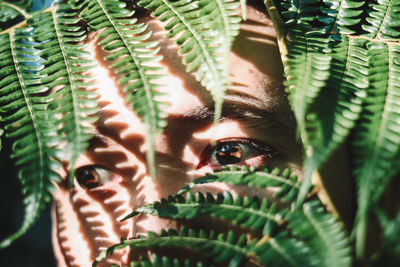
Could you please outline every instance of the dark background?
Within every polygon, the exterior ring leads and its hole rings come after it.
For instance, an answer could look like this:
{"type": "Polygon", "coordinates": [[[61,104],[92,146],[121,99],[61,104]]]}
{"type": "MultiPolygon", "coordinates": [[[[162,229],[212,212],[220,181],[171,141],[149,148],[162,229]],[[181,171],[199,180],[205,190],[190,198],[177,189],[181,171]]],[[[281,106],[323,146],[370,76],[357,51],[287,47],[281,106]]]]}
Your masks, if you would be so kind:
{"type": "MultiPolygon", "coordinates": [[[[15,267],[51,267],[56,266],[51,244],[51,230],[50,207],[48,207],[43,213],[41,217],[29,231],[9,247],[5,249],[0,250],[0,266],[15,267]]],[[[23,220],[24,207],[22,203],[21,188],[12,163],[9,159],[9,153],[6,143],[5,148],[0,154],[0,240],[17,231],[21,225],[23,220]]],[[[34,0],[32,11],[41,9],[50,5],[53,0],[34,0]]]]}

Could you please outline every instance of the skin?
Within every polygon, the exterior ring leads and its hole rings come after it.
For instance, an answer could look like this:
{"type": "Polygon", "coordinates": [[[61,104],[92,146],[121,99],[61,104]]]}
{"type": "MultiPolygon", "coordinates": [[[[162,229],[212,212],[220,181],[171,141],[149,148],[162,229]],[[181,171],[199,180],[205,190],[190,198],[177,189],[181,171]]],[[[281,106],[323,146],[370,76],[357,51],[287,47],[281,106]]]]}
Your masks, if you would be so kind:
{"type": "MultiPolygon", "coordinates": [[[[168,125],[156,141],[157,165],[157,179],[150,177],[146,163],[145,126],[126,103],[116,81],[118,77],[109,67],[110,63],[103,60],[104,53],[94,40],[89,41],[89,48],[94,54],[98,65],[95,73],[98,84],[99,101],[101,108],[98,120],[95,125],[96,133],[87,152],[78,159],[74,189],[70,193],[65,182],[58,185],[54,194],[53,217],[53,244],[59,266],[90,266],[96,255],[105,248],[119,242],[121,237],[130,238],[151,231],[159,232],[161,228],[176,227],[175,223],[149,216],[139,216],[123,222],[118,221],[137,207],[175,193],[190,181],[222,166],[214,156],[212,143],[231,141],[242,144],[246,151],[242,153],[242,159],[235,165],[277,166],[282,169],[287,168],[301,176],[302,150],[295,137],[295,123],[282,86],[283,70],[272,24],[266,13],[248,5],[248,20],[241,24],[240,34],[235,41],[230,57],[231,85],[226,94],[221,122],[217,125],[213,124],[213,102],[210,93],[190,74],[186,73],[173,40],[167,40],[159,22],[149,17],[140,18],[150,24],[154,39],[160,41],[162,60],[159,64],[167,68],[168,74],[160,83],[166,85],[159,89],[163,94],[159,99],[167,104],[165,110],[168,114],[168,125]],[[98,174],[102,181],[97,187],[87,189],[79,183],[79,178],[86,169],[98,174]],[[247,140],[255,140],[255,146],[247,140]]],[[[238,194],[270,196],[270,192],[250,190],[246,188],[214,184],[200,187],[195,190],[201,191],[222,192],[225,188],[238,194]]],[[[134,255],[128,249],[114,252],[103,264],[126,262],[134,255]]],[[[66,180],[68,173],[66,168],[60,172],[66,180]]]]}

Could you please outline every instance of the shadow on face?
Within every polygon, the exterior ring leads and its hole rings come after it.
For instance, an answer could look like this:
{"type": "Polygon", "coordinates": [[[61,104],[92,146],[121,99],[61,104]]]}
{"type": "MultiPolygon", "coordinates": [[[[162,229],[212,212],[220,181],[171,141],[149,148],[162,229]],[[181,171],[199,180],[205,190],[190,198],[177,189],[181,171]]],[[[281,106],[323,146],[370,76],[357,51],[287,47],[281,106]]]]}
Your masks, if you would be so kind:
{"type": "MultiPolygon", "coordinates": [[[[186,72],[173,40],[166,39],[161,22],[145,16],[140,19],[149,24],[149,30],[153,31],[153,39],[160,41],[162,61],[156,64],[167,69],[167,75],[158,82],[165,85],[159,88],[161,101],[168,103],[168,125],[156,141],[157,179],[150,177],[146,163],[146,129],[140,119],[127,104],[117,81],[120,76],[109,68],[112,63],[104,60],[105,53],[98,45],[96,39],[88,42],[98,64],[96,71],[100,106],[99,119],[95,124],[96,132],[88,150],[77,162],[77,172],[74,189],[70,193],[66,186],[60,185],[54,195],[55,202],[53,216],[54,227],[53,238],[56,255],[60,266],[89,266],[99,252],[123,238],[130,238],[149,231],[159,232],[163,228],[175,227],[177,223],[146,216],[139,216],[123,222],[118,220],[139,206],[149,203],[176,192],[195,178],[226,165],[249,165],[288,168],[301,176],[302,149],[295,137],[295,123],[282,86],[282,67],[272,24],[266,14],[255,8],[248,6],[248,21],[242,23],[240,34],[234,44],[230,59],[231,82],[226,93],[220,124],[213,124],[214,114],[213,101],[209,92],[195,79],[193,74],[186,72]]],[[[114,254],[105,264],[127,262],[131,256],[128,249],[114,254]]],[[[263,195],[270,196],[270,192],[257,192],[229,187],[238,194],[263,195]]],[[[206,189],[216,193],[228,188],[221,186],[211,186],[206,189]]]]}

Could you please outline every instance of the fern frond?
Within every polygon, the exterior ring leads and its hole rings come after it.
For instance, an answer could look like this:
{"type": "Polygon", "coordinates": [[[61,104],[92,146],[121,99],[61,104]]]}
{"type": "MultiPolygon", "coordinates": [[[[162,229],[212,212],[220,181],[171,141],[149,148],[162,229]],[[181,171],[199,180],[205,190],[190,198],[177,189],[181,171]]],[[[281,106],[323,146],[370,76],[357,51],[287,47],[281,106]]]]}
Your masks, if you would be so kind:
{"type": "Polygon", "coordinates": [[[15,19],[20,16],[23,16],[25,19],[29,17],[28,13],[32,7],[32,0],[17,0],[15,1],[0,1],[0,31],[10,27],[9,22],[15,19]]]}
{"type": "Polygon", "coordinates": [[[396,216],[392,219],[390,221],[383,212],[378,210],[375,211],[379,211],[378,217],[383,231],[383,243],[377,252],[372,257],[372,265],[370,265],[374,267],[387,266],[389,267],[394,266],[400,266],[400,243],[398,242],[398,238],[400,235],[400,211],[398,211],[396,216]]]}
{"type": "MultiPolygon", "coordinates": [[[[70,5],[64,4],[59,4],[52,7],[49,12],[37,13],[27,22],[35,28],[35,38],[38,43],[37,47],[40,51],[40,57],[44,60],[40,63],[45,67],[38,74],[40,77],[40,88],[47,91],[56,87],[56,91],[49,96],[52,101],[50,105],[54,118],[58,118],[58,135],[66,141],[63,158],[70,162],[70,169],[73,170],[75,161],[78,157],[88,146],[88,142],[91,137],[91,128],[89,123],[96,120],[94,114],[97,110],[96,93],[92,91],[88,91],[90,85],[89,80],[91,78],[87,73],[94,64],[90,57],[90,53],[83,50],[83,45],[77,44],[86,38],[85,32],[78,24],[77,12],[72,9],[70,5]]],[[[71,174],[70,181],[73,177],[71,174]]]]}
{"type": "Polygon", "coordinates": [[[377,42],[372,42],[368,44],[368,52],[369,74],[370,86],[366,89],[367,95],[365,100],[358,127],[356,129],[352,141],[352,145],[355,157],[354,162],[354,175],[356,178],[358,189],[358,209],[356,217],[356,225],[357,253],[361,258],[364,253],[365,239],[367,228],[367,224],[372,204],[376,204],[385,188],[391,177],[398,172],[400,165],[400,122],[398,119],[400,115],[400,85],[399,80],[400,66],[399,62],[400,54],[400,46],[396,44],[389,44],[377,42]]]}
{"type": "MultiPolygon", "coordinates": [[[[303,135],[309,150],[304,163],[304,181],[303,186],[308,187],[308,183],[313,172],[323,164],[330,155],[340,144],[344,142],[354,128],[362,108],[362,99],[366,96],[364,91],[369,85],[367,78],[368,66],[366,53],[366,40],[358,39],[349,39],[343,35],[339,42],[333,39],[329,41],[333,51],[330,54],[332,58],[326,83],[321,89],[320,93],[315,98],[305,118],[297,118],[304,121],[304,130],[303,135]]],[[[299,198],[305,196],[306,191],[301,191],[299,198]]]]}
{"type": "Polygon", "coordinates": [[[149,232],[147,237],[142,237],[137,239],[125,240],[118,244],[106,249],[100,254],[97,257],[93,264],[95,266],[108,255],[113,253],[114,250],[123,248],[129,246],[134,249],[144,247],[149,248],[172,247],[189,247],[193,250],[204,253],[211,261],[216,263],[223,262],[229,262],[228,266],[241,266],[247,259],[249,253],[246,247],[247,245],[247,239],[245,235],[241,235],[238,239],[232,230],[225,234],[221,233],[217,234],[213,231],[207,233],[202,230],[197,231],[183,227],[177,232],[176,230],[162,231],[161,235],[157,236],[155,233],[149,232]]]}
{"type": "Polygon", "coordinates": [[[289,28],[294,27],[305,29],[309,29],[314,26],[317,17],[319,12],[320,6],[320,1],[318,0],[298,1],[300,0],[283,0],[280,4],[283,9],[281,12],[282,18],[284,19],[285,27],[289,28]]]}
{"type": "Polygon", "coordinates": [[[316,201],[306,203],[302,206],[302,210],[297,210],[287,215],[288,225],[288,229],[290,229],[293,236],[301,240],[308,241],[307,246],[311,249],[310,253],[313,257],[315,261],[314,266],[324,266],[328,267],[343,266],[351,267],[351,252],[346,235],[338,223],[332,216],[331,214],[325,212],[321,204],[316,201]]]}
{"type": "Polygon", "coordinates": [[[245,228],[257,231],[261,230],[264,235],[271,233],[275,226],[283,223],[283,218],[287,212],[287,209],[277,210],[276,203],[271,203],[266,197],[261,201],[257,198],[244,197],[238,196],[234,199],[229,191],[225,191],[224,194],[219,194],[215,197],[208,193],[205,195],[199,192],[194,195],[191,192],[187,193],[186,198],[180,195],[152,203],[138,208],[132,213],[125,217],[124,220],[140,214],[149,214],[156,216],[174,219],[191,219],[205,215],[231,221],[235,225],[245,228]]]}
{"type": "Polygon", "coordinates": [[[192,189],[195,185],[213,182],[220,182],[235,185],[246,185],[252,187],[266,188],[269,187],[279,187],[279,190],[273,196],[279,198],[283,201],[288,202],[293,201],[297,196],[300,185],[296,175],[290,173],[290,172],[287,168],[282,172],[276,168],[271,171],[266,168],[260,171],[258,171],[254,168],[243,167],[240,169],[233,165],[230,169],[225,168],[220,171],[217,171],[211,174],[207,174],[203,177],[195,180],[178,192],[178,194],[182,194],[192,189]]]}
{"type": "Polygon", "coordinates": [[[198,261],[197,262],[193,262],[193,260],[189,259],[184,260],[180,260],[176,258],[172,258],[164,256],[160,257],[161,256],[154,255],[151,260],[147,259],[143,259],[142,258],[140,262],[131,262],[131,263],[130,267],[193,267],[191,266],[200,267],[214,267],[214,265],[206,264],[203,263],[198,261]]]}
{"type": "Polygon", "coordinates": [[[370,1],[369,6],[368,15],[366,20],[369,24],[363,24],[362,28],[370,33],[365,35],[372,39],[387,40],[397,40],[400,35],[400,29],[399,31],[400,23],[399,17],[400,7],[400,2],[393,0],[373,0],[375,1],[370,1]]]}
{"type": "MultiPolygon", "coordinates": [[[[331,61],[331,57],[325,52],[329,52],[328,47],[328,40],[320,34],[311,32],[305,34],[302,30],[294,29],[289,32],[288,37],[291,41],[288,47],[288,60],[284,62],[286,79],[284,84],[289,95],[289,100],[297,120],[300,133],[304,136],[306,115],[310,105],[323,87],[325,86],[328,78],[331,61]]],[[[303,140],[306,144],[308,140],[303,140]]]]}
{"type": "Polygon", "coordinates": [[[60,178],[56,170],[62,166],[53,158],[58,151],[50,144],[57,134],[57,129],[50,116],[46,99],[40,96],[45,90],[35,86],[38,82],[31,73],[39,71],[40,66],[33,64],[27,64],[27,62],[37,62],[36,52],[31,46],[32,41],[29,37],[31,28],[13,29],[10,33],[0,35],[0,109],[3,119],[6,137],[13,139],[11,158],[12,156],[18,169],[18,176],[22,183],[25,209],[25,216],[22,226],[18,231],[1,242],[0,247],[5,247],[27,231],[30,226],[34,223],[45,206],[50,200],[54,182],[58,182],[60,178]]]}
{"type": "MultiPolygon", "coordinates": [[[[332,59],[329,77],[326,85],[321,92],[316,98],[312,111],[307,116],[306,121],[307,141],[313,148],[313,155],[318,161],[323,162],[334,149],[345,140],[353,128],[361,110],[362,98],[366,96],[363,91],[368,85],[368,81],[364,74],[368,72],[367,67],[365,41],[343,37],[340,43],[336,43],[332,53],[332,59]]],[[[314,165],[320,165],[320,163],[314,165]]]]}
{"type": "Polygon", "coordinates": [[[247,13],[246,6],[247,0],[240,0],[241,10],[242,14],[242,18],[244,21],[247,20],[247,13]]]}
{"type": "Polygon", "coordinates": [[[168,31],[167,38],[174,38],[179,48],[178,52],[182,57],[183,64],[187,65],[186,71],[191,72],[195,71],[195,76],[198,81],[211,92],[215,105],[215,121],[219,120],[221,113],[223,100],[226,88],[229,81],[229,68],[228,57],[233,41],[233,36],[237,36],[239,27],[240,17],[237,16],[238,12],[237,8],[239,3],[231,0],[203,0],[187,1],[183,0],[179,1],[161,0],[141,0],[137,3],[146,9],[153,10],[152,15],[162,21],[166,21],[165,29],[168,31]]]}
{"type": "Polygon", "coordinates": [[[318,19],[325,25],[324,29],[326,33],[355,34],[358,30],[358,28],[362,19],[362,14],[365,8],[366,2],[365,0],[323,0],[324,4],[321,6],[321,10],[322,14],[318,19]]]}
{"type": "Polygon", "coordinates": [[[280,267],[281,266],[300,267],[315,266],[313,260],[312,255],[310,255],[310,251],[306,245],[302,242],[292,238],[288,238],[287,232],[283,231],[273,237],[266,236],[257,243],[252,250],[253,253],[257,255],[260,263],[264,266],[280,267]]]}
{"type": "Polygon", "coordinates": [[[161,56],[157,56],[159,49],[159,43],[155,41],[149,41],[151,34],[147,29],[147,25],[143,23],[138,23],[136,18],[133,18],[135,11],[126,9],[126,3],[121,1],[107,0],[85,0],[81,5],[86,6],[81,15],[88,23],[94,31],[98,31],[97,36],[100,40],[99,44],[103,50],[110,54],[104,58],[107,60],[114,61],[111,67],[117,74],[122,74],[118,81],[122,87],[124,92],[128,94],[127,101],[131,104],[133,109],[142,120],[147,127],[146,142],[148,147],[147,160],[150,173],[155,176],[155,161],[154,156],[155,152],[154,141],[156,137],[167,124],[166,118],[167,114],[161,110],[166,105],[155,100],[155,97],[160,94],[157,89],[160,85],[156,84],[156,80],[160,78],[164,75],[164,70],[160,67],[155,67],[153,63],[161,60],[161,56]]]}

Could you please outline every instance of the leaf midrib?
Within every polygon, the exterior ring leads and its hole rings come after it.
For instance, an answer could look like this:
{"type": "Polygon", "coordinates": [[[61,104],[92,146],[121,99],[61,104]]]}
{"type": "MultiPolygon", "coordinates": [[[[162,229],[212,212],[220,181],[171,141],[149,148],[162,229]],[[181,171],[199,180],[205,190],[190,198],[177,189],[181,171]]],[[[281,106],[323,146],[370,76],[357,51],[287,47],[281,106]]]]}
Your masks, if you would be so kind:
{"type": "Polygon", "coordinates": [[[143,87],[147,101],[145,102],[149,105],[151,116],[146,116],[147,114],[145,116],[148,118],[151,129],[149,129],[148,133],[153,134],[151,133],[156,132],[157,128],[157,124],[155,120],[157,116],[155,113],[155,108],[153,104],[153,99],[150,92],[151,92],[151,87],[148,83],[146,76],[143,69],[140,66],[140,62],[137,61],[136,54],[131,48],[118,28],[114,23],[113,20],[108,13],[101,0],[96,0],[105,15],[117,33],[121,41],[122,41],[129,52],[130,56],[134,62],[137,68],[138,73],[139,71],[140,78],[143,83],[143,87]]]}
{"type": "Polygon", "coordinates": [[[380,26],[379,24],[379,28],[374,38],[380,39],[382,30],[383,30],[383,28],[387,18],[388,17],[391,10],[392,4],[393,4],[393,0],[389,0],[389,3],[386,10],[384,17],[381,21],[380,26]]]}
{"type": "MultiPolygon", "coordinates": [[[[240,254],[247,258],[249,252],[244,248],[239,247],[239,245],[235,244],[231,244],[228,240],[210,239],[202,237],[193,237],[181,236],[163,236],[155,238],[138,239],[128,240],[112,249],[119,249],[123,248],[127,246],[135,247],[136,244],[140,244],[138,245],[154,242],[155,239],[160,243],[170,240],[173,242],[180,242],[184,241],[185,246],[191,243],[206,243],[208,244],[213,243],[220,246],[234,251],[240,254]]],[[[229,238],[226,235],[225,238],[229,238]]]]}
{"type": "MultiPolygon", "coordinates": [[[[75,90],[79,90],[76,87],[75,83],[72,76],[72,71],[69,64],[64,46],[64,42],[61,39],[61,35],[59,31],[59,26],[55,17],[56,17],[56,13],[58,9],[59,8],[52,8],[51,10],[52,18],[54,26],[56,33],[57,39],[63,58],[66,67],[68,78],[69,81],[71,85],[70,90],[71,94],[73,111],[74,123],[74,127],[78,134],[76,135],[74,139],[74,143],[77,144],[81,143],[81,136],[82,136],[80,127],[80,119],[79,119],[77,107],[78,107],[77,98],[75,91],[75,90]]],[[[74,154],[73,159],[74,161],[77,156],[78,153],[72,153],[74,154]]]]}
{"type": "MultiPolygon", "coordinates": [[[[290,186],[299,188],[299,187],[298,183],[295,183],[290,180],[291,179],[286,179],[279,176],[268,173],[260,172],[255,172],[237,171],[224,171],[220,173],[223,175],[229,174],[234,175],[239,175],[244,177],[242,178],[246,178],[246,176],[255,174],[259,176],[263,176],[269,179],[275,180],[285,184],[291,185],[290,186]]],[[[219,173],[217,172],[214,173],[210,175],[213,176],[217,176],[218,178],[219,173]]],[[[225,179],[223,177],[215,179],[225,179]]],[[[241,185],[243,184],[238,184],[234,183],[237,185],[241,185]]],[[[211,181],[214,182],[219,182],[217,181],[211,181]]]]}
{"type": "Polygon", "coordinates": [[[207,64],[212,71],[214,77],[218,77],[217,81],[219,82],[222,78],[215,67],[216,66],[218,65],[213,56],[209,54],[209,51],[205,48],[203,43],[201,42],[202,38],[196,34],[196,32],[191,26],[189,22],[187,22],[185,18],[179,13],[178,9],[175,10],[167,1],[163,0],[161,1],[175,14],[186,27],[190,32],[195,39],[201,49],[206,60],[207,64]]]}
{"type": "Polygon", "coordinates": [[[39,152],[39,164],[40,168],[39,173],[39,183],[33,183],[39,186],[39,190],[33,191],[37,199],[43,199],[44,170],[44,152],[43,143],[40,136],[39,131],[39,127],[34,114],[33,109],[33,104],[31,103],[27,93],[23,79],[17,63],[18,61],[13,41],[14,32],[15,30],[9,32],[10,39],[9,37],[11,53],[13,61],[14,67],[23,95],[26,104],[32,123],[35,130],[34,133],[38,141],[37,144],[39,152]]]}
{"type": "MultiPolygon", "coordinates": [[[[260,217],[263,217],[269,220],[271,220],[277,223],[278,223],[282,222],[274,216],[269,213],[266,213],[269,211],[262,211],[247,207],[243,207],[232,204],[220,203],[168,203],[168,205],[173,206],[180,206],[186,208],[194,208],[207,206],[214,207],[221,207],[224,209],[228,210],[232,210],[241,212],[245,211],[247,213],[251,215],[256,215],[260,217]]],[[[211,211],[209,215],[213,215],[213,211],[211,211]]],[[[155,211],[156,210],[154,206],[152,207],[155,211]]],[[[223,216],[216,216],[219,217],[225,217],[223,216]]]]}
{"type": "Polygon", "coordinates": [[[0,5],[8,6],[9,7],[14,9],[18,12],[23,16],[24,16],[25,19],[27,19],[31,17],[32,16],[23,10],[23,9],[16,5],[6,2],[1,2],[0,5]]]}

